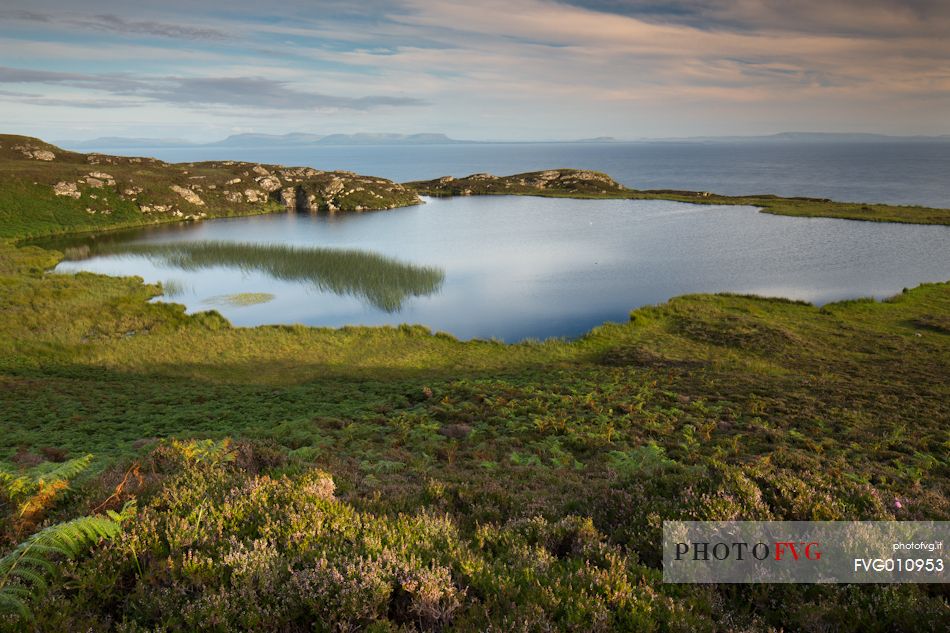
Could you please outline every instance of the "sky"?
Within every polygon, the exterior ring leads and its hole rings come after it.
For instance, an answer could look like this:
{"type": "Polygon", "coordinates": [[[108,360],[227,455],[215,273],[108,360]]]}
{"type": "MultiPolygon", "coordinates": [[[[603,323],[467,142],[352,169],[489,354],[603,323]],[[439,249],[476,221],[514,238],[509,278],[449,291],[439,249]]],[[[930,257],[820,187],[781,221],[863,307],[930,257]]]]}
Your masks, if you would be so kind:
{"type": "Polygon", "coordinates": [[[461,139],[571,139],[604,136],[623,138],[769,134],[785,131],[864,132],[905,135],[950,134],[950,3],[946,0],[591,0],[282,0],[276,4],[255,0],[166,0],[159,2],[96,0],[0,0],[0,131],[33,135],[52,140],[121,136],[214,141],[236,133],[442,132],[461,139]]]}

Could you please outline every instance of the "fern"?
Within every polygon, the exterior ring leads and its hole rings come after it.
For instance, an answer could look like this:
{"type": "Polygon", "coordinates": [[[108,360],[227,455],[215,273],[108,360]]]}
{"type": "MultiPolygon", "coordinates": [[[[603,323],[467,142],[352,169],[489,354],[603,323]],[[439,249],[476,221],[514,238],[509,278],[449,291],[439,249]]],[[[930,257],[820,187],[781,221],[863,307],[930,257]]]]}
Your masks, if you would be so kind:
{"type": "Polygon", "coordinates": [[[25,618],[30,618],[29,602],[45,593],[48,587],[48,577],[57,571],[55,557],[74,558],[101,540],[111,540],[120,532],[122,522],[134,514],[136,505],[130,501],[119,513],[111,511],[104,515],[82,517],[50,526],[31,536],[0,560],[0,612],[14,612],[25,618]]]}
{"type": "Polygon", "coordinates": [[[92,454],[70,460],[61,464],[46,464],[26,474],[16,475],[0,469],[0,487],[5,495],[17,508],[16,514],[21,518],[34,518],[50,505],[60,492],[68,488],[69,481],[81,474],[91,465],[93,458],[92,454]]]}
{"type": "Polygon", "coordinates": [[[625,477],[646,476],[651,476],[671,466],[675,465],[675,461],[666,456],[665,449],[653,442],[649,443],[627,451],[611,451],[608,455],[608,463],[611,468],[620,475],[625,477]]]}
{"type": "Polygon", "coordinates": [[[0,469],[0,488],[8,499],[14,500],[23,496],[36,485],[33,478],[25,475],[18,476],[0,469]]]}
{"type": "Polygon", "coordinates": [[[68,482],[76,477],[89,467],[93,459],[93,455],[89,454],[60,464],[44,464],[25,474],[19,475],[0,469],[0,487],[11,500],[17,500],[35,493],[40,487],[60,481],[68,482]]]}
{"type": "Polygon", "coordinates": [[[210,439],[182,441],[172,440],[171,446],[187,461],[198,463],[205,463],[212,466],[216,466],[226,462],[233,462],[236,457],[230,439],[215,441],[210,439]]]}
{"type": "Polygon", "coordinates": [[[82,457],[69,460],[50,469],[38,475],[35,480],[39,483],[49,483],[55,481],[70,481],[86,470],[91,465],[93,458],[93,454],[88,454],[82,457]]]}

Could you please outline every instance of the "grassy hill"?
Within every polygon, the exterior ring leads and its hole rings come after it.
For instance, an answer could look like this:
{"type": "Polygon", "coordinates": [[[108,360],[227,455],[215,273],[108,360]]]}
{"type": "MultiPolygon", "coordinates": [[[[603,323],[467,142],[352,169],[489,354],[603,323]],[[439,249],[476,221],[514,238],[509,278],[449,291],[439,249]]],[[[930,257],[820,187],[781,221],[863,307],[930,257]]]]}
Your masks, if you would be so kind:
{"type": "Polygon", "coordinates": [[[356,211],[387,209],[420,203],[414,192],[388,180],[345,172],[325,172],[309,168],[226,161],[171,164],[156,159],[72,153],[30,137],[0,134],[0,238],[18,238],[71,231],[97,230],[164,222],[266,213],[285,210],[356,211]]]}
{"type": "MultiPolygon", "coordinates": [[[[462,342],[412,326],[332,329],[289,326],[234,328],[215,312],[186,315],[182,306],[150,302],[162,289],[135,278],[46,274],[61,254],[5,241],[0,250],[0,557],[40,529],[78,516],[105,516],[135,499],[137,508],[110,540],[98,539],[70,556],[52,553],[43,591],[29,579],[0,574],[0,631],[452,630],[457,631],[868,631],[941,630],[949,609],[941,585],[663,585],[658,544],[663,519],[937,519],[950,518],[950,283],[922,285],[883,302],[862,299],[823,306],[737,295],[693,295],[633,311],[628,323],[603,325],[575,342],[462,342]],[[22,589],[29,616],[4,608],[4,596],[22,589]]],[[[13,237],[152,221],[132,205],[173,205],[184,214],[201,213],[170,188],[180,176],[208,174],[200,191],[205,211],[228,209],[207,185],[254,170],[248,163],[212,167],[100,164],[39,144],[24,151],[56,153],[51,161],[24,156],[4,139],[2,151],[19,152],[0,179],[4,236],[13,237]],[[59,181],[73,182],[93,170],[109,173],[117,185],[78,185],[81,197],[48,196],[44,207],[18,198],[16,186],[46,192],[59,181]],[[102,188],[112,192],[93,215],[84,210],[102,188]],[[135,202],[120,196],[129,184],[144,189],[135,202]]]]}

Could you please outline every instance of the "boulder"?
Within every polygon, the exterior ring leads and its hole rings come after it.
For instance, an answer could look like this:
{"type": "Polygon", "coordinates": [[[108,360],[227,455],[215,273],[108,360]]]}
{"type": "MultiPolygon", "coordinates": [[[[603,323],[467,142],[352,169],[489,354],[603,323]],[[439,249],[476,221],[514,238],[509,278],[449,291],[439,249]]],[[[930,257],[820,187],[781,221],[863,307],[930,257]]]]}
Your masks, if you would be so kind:
{"type": "Polygon", "coordinates": [[[297,193],[295,188],[289,187],[281,190],[280,195],[282,204],[290,211],[296,210],[297,202],[297,193]]]}
{"type": "Polygon", "coordinates": [[[273,192],[281,188],[282,185],[279,179],[273,176],[267,175],[269,176],[262,176],[255,179],[259,186],[267,192],[273,192]]]}
{"type": "Polygon", "coordinates": [[[181,196],[185,200],[190,203],[199,206],[204,206],[205,204],[203,200],[194,192],[186,188],[176,185],[171,185],[170,189],[181,196]]]}
{"type": "Polygon", "coordinates": [[[53,191],[56,196],[64,196],[76,199],[80,198],[81,194],[75,183],[60,181],[53,186],[53,191]]]}
{"type": "Polygon", "coordinates": [[[266,201],[267,197],[266,193],[253,189],[247,189],[243,192],[248,202],[254,203],[266,201]]]}

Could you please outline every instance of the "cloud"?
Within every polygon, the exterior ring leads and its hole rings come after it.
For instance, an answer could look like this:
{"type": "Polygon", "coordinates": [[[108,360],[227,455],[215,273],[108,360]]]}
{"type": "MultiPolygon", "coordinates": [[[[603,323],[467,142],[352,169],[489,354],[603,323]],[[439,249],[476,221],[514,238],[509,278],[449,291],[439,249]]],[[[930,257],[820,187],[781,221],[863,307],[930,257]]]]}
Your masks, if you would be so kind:
{"type": "Polygon", "coordinates": [[[73,87],[128,94],[142,85],[140,81],[125,75],[98,75],[5,67],[0,66],[0,83],[12,84],[31,83],[52,85],[57,84],[73,87]]]}
{"type": "Polygon", "coordinates": [[[950,4],[943,0],[799,0],[672,0],[661,2],[654,0],[561,0],[564,4],[594,11],[632,17],[655,23],[681,24],[706,30],[760,31],[824,34],[879,35],[934,33],[945,33],[950,19],[950,4]]]}
{"type": "Polygon", "coordinates": [[[129,100],[113,99],[63,98],[58,98],[13,91],[0,90],[0,99],[31,105],[76,108],[90,108],[94,109],[139,107],[143,105],[141,102],[129,100]]]}
{"type": "Polygon", "coordinates": [[[98,75],[0,67],[0,83],[13,84],[44,84],[96,90],[124,97],[137,97],[143,101],[193,106],[225,106],[272,110],[333,110],[337,109],[362,111],[384,106],[417,106],[426,103],[418,98],[375,95],[359,97],[337,96],[297,90],[290,82],[258,77],[160,77],[134,78],[127,75],[98,75]]]}
{"type": "Polygon", "coordinates": [[[284,110],[339,109],[366,110],[381,106],[408,106],[423,105],[424,101],[415,98],[383,96],[345,97],[300,91],[288,86],[289,82],[254,77],[204,78],[174,78],[159,82],[147,89],[147,96],[155,100],[173,103],[201,105],[215,104],[284,110]]]}
{"type": "MultiPolygon", "coordinates": [[[[679,86],[685,89],[722,80],[721,87],[745,90],[771,83],[775,101],[789,99],[789,89],[826,86],[860,86],[881,96],[890,86],[915,84],[921,92],[947,91],[948,73],[933,72],[950,61],[950,47],[944,38],[909,34],[905,37],[859,36],[790,32],[705,30],[683,24],[649,22],[637,17],[612,14],[538,0],[485,0],[476,7],[467,2],[449,1],[432,6],[421,0],[406,0],[415,4],[417,11],[403,21],[431,29],[454,29],[453,40],[488,55],[507,56],[510,69],[525,72],[523,61],[534,66],[535,76],[546,67],[556,69],[562,84],[576,79],[586,87],[645,89],[652,92],[658,86],[679,86]],[[536,42],[548,42],[554,45],[539,47],[536,42]],[[546,60],[536,59],[541,49],[546,60]]],[[[749,0],[736,6],[757,6],[763,3],[749,0]]]]}
{"type": "Polygon", "coordinates": [[[218,29],[185,25],[151,20],[129,20],[113,14],[77,15],[58,17],[47,13],[25,10],[0,12],[0,18],[49,24],[58,24],[123,35],[140,35],[179,39],[198,40],[215,40],[219,41],[231,39],[230,35],[218,29]]]}
{"type": "Polygon", "coordinates": [[[47,23],[51,22],[51,17],[50,15],[33,11],[23,10],[10,10],[0,12],[0,18],[26,21],[30,21],[47,23]]]}
{"type": "Polygon", "coordinates": [[[198,40],[225,40],[230,39],[229,35],[217,29],[188,26],[155,21],[129,21],[115,15],[103,14],[85,18],[76,18],[68,21],[73,24],[91,29],[129,35],[148,35],[169,38],[174,38],[198,40]]]}
{"type": "MultiPolygon", "coordinates": [[[[236,123],[276,129],[315,125],[312,111],[332,112],[333,131],[383,126],[400,130],[436,126],[450,132],[480,136],[558,136],[566,128],[580,135],[680,135],[682,125],[703,133],[744,130],[777,131],[793,128],[832,129],[841,125],[886,131],[945,132],[950,99],[950,3],[945,0],[437,0],[320,0],[287,0],[268,8],[254,0],[165,0],[145,13],[120,0],[88,0],[79,6],[66,0],[23,0],[24,11],[0,13],[4,26],[0,52],[7,64],[41,69],[0,68],[0,83],[37,94],[0,95],[8,103],[3,114],[31,120],[30,105],[13,105],[14,100],[81,100],[147,105],[129,114],[109,111],[102,116],[139,122],[162,116],[213,126],[228,116],[236,123]],[[280,117],[261,117],[260,112],[281,112],[280,117]],[[432,102],[439,108],[414,108],[432,102]]],[[[95,118],[88,107],[75,120],[95,118]]]]}

